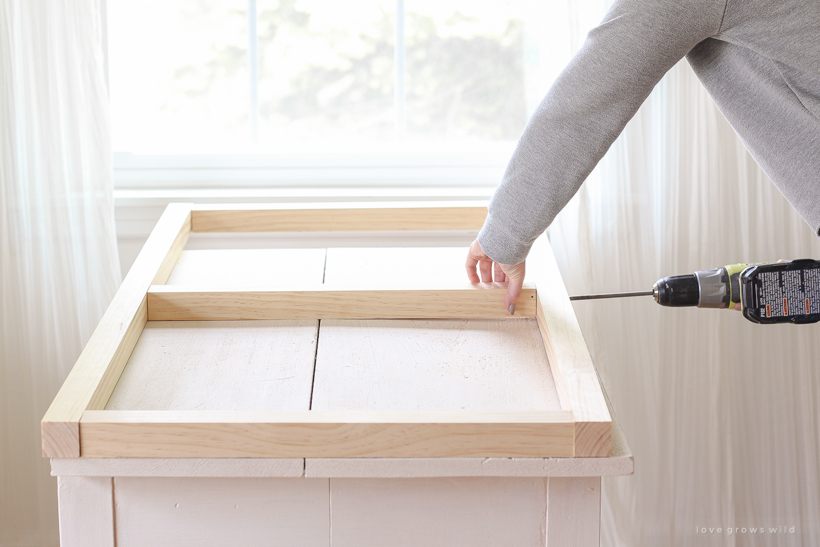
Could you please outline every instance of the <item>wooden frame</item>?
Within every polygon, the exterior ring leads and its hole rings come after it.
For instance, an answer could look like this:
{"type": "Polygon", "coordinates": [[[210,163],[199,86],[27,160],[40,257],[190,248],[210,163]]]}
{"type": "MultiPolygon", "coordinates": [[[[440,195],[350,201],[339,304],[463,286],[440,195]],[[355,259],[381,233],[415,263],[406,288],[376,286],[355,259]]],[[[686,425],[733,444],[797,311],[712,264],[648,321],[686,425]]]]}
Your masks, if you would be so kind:
{"type": "Polygon", "coordinates": [[[164,458],[255,457],[275,458],[372,457],[601,457],[610,455],[611,418],[601,386],[546,238],[539,238],[528,259],[528,281],[515,316],[536,317],[561,403],[561,411],[504,412],[272,411],[240,412],[122,411],[104,410],[147,320],[303,319],[344,318],[509,318],[503,305],[504,286],[492,285],[385,287],[318,286],[235,291],[208,288],[182,289],[164,286],[191,232],[438,230],[478,230],[487,214],[484,203],[421,203],[314,204],[197,206],[171,203],[164,213],[41,423],[44,456],[56,458],[97,457],[160,457],[164,458]]]}

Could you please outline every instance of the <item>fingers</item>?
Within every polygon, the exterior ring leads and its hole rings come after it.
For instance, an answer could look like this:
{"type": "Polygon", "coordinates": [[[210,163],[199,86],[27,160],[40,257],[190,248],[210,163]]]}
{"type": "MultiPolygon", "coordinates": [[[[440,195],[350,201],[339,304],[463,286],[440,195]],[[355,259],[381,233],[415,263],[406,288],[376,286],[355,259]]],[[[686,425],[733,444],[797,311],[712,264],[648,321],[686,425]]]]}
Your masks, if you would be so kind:
{"type": "Polygon", "coordinates": [[[485,254],[477,239],[472,242],[468,252],[468,256],[465,265],[470,282],[475,283],[493,283],[493,262],[491,258],[485,254]],[[480,275],[480,281],[476,271],[477,265],[480,275]]]}
{"type": "Polygon", "coordinates": [[[515,265],[506,265],[495,262],[485,253],[476,238],[470,246],[465,264],[466,272],[471,283],[490,283],[494,281],[498,283],[507,283],[504,305],[512,316],[515,311],[515,305],[521,294],[525,275],[525,261],[515,265]]]}
{"type": "Polygon", "coordinates": [[[492,283],[493,280],[492,275],[492,271],[493,261],[487,257],[479,262],[479,268],[481,276],[481,283],[492,283]]]}
{"type": "Polygon", "coordinates": [[[477,266],[481,260],[488,258],[481,247],[477,239],[472,242],[472,243],[469,249],[467,259],[465,265],[468,277],[471,283],[479,283],[480,281],[476,271],[477,266]]]}
{"type": "Polygon", "coordinates": [[[525,275],[525,261],[515,265],[500,265],[504,272],[505,272],[508,284],[505,296],[505,306],[514,315],[514,307],[521,294],[525,275]]]}
{"type": "Polygon", "coordinates": [[[506,276],[500,264],[494,261],[493,266],[493,277],[494,281],[498,283],[502,283],[507,281],[506,276]]]}

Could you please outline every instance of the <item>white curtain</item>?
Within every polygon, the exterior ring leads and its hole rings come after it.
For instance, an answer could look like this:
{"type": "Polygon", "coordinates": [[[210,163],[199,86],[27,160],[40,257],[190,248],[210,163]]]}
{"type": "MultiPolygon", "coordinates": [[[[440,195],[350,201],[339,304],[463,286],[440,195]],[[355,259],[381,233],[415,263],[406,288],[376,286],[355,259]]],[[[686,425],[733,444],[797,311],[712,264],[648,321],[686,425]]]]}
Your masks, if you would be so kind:
{"type": "Polygon", "coordinates": [[[0,546],[45,546],[58,544],[56,482],[50,475],[48,461],[41,457],[39,422],[117,288],[120,280],[113,215],[109,118],[104,73],[100,8],[97,0],[0,0],[0,546]]]}
{"type": "MultiPolygon", "coordinates": [[[[575,309],[593,357],[634,454],[636,475],[604,480],[602,546],[820,546],[820,326],[760,326],[747,321],[736,311],[661,307],[648,297],[620,300],[576,302],[575,309]]],[[[667,74],[577,195],[548,231],[570,294],[648,290],[658,278],[739,262],[775,261],[780,258],[820,258],[820,241],[762,173],[699,83],[685,60],[667,74]]],[[[577,50],[592,14],[598,20],[604,13],[603,1],[568,3],[570,31],[562,36],[577,50]]]]}

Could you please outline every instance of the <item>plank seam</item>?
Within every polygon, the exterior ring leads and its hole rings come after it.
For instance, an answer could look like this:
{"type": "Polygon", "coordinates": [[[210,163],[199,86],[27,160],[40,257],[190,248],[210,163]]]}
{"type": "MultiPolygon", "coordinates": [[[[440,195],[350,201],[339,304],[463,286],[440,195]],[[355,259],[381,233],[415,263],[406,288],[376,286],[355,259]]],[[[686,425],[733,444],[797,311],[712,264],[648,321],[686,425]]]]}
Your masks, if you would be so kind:
{"type": "Polygon", "coordinates": [[[318,357],[319,342],[321,327],[321,320],[318,320],[317,324],[316,333],[316,337],[314,357],[313,370],[311,385],[309,406],[309,410],[312,410],[313,397],[314,393],[316,373],[318,357]]]}

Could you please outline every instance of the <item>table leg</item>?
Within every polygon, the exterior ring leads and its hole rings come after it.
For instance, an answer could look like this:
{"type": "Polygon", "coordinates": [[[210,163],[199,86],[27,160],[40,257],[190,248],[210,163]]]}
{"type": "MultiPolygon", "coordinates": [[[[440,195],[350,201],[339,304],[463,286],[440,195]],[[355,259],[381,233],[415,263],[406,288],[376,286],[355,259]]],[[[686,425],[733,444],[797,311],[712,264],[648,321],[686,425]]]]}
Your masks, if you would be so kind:
{"type": "Polygon", "coordinates": [[[601,477],[550,477],[548,481],[547,498],[547,547],[562,547],[566,546],[583,547],[600,547],[601,477]]]}
{"type": "Polygon", "coordinates": [[[58,491],[60,542],[61,547],[114,547],[113,483],[111,477],[59,476],[58,481],[58,491]]]}

